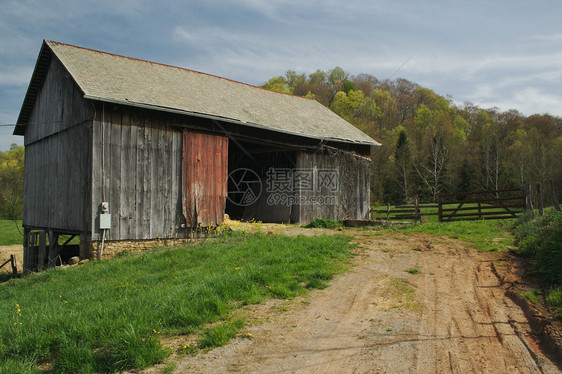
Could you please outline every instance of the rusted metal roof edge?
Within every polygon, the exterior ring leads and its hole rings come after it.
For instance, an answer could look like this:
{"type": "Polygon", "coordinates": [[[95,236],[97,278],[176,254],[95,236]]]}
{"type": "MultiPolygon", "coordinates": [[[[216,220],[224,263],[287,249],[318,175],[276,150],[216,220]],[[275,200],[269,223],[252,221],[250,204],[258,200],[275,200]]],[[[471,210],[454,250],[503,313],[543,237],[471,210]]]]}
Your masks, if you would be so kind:
{"type": "Polygon", "coordinates": [[[126,100],[116,99],[93,96],[85,94],[83,98],[91,100],[116,104],[127,105],[145,109],[158,110],[176,114],[189,115],[196,117],[222,121],[240,125],[258,128],[281,133],[314,139],[354,144],[376,146],[380,146],[381,144],[375,141],[371,142],[363,141],[355,141],[348,139],[333,137],[322,137],[279,129],[273,128],[262,124],[238,120],[238,119],[215,115],[191,111],[168,107],[126,100]]]}

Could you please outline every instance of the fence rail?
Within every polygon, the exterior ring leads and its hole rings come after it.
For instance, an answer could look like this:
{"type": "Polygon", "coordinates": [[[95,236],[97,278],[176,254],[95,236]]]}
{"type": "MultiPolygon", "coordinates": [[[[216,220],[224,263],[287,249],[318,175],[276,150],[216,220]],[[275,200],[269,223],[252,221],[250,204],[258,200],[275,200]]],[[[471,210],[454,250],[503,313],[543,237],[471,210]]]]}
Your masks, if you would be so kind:
{"type": "Polygon", "coordinates": [[[412,204],[391,206],[389,203],[385,209],[370,209],[370,219],[373,220],[400,221],[408,220],[417,221],[421,221],[421,216],[437,216],[438,212],[433,212],[421,211],[423,210],[432,208],[437,210],[438,206],[437,204],[429,204],[416,203],[412,204]]]}
{"type": "Polygon", "coordinates": [[[466,220],[512,219],[517,217],[525,211],[526,192],[525,189],[504,189],[502,190],[476,191],[450,194],[443,194],[439,196],[438,209],[439,222],[446,222],[466,220]],[[469,204],[473,206],[465,206],[469,204]]]}

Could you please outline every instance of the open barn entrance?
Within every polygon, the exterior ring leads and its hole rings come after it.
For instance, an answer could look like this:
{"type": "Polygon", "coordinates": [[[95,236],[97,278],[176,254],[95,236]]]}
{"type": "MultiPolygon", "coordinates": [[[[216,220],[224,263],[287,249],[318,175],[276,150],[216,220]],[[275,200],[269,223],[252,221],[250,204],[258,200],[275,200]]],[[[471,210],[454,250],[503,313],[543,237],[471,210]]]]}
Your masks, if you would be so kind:
{"type": "Polygon", "coordinates": [[[228,164],[228,197],[226,205],[226,212],[232,219],[247,220],[255,220],[264,222],[285,223],[291,222],[292,202],[292,181],[288,179],[289,171],[293,170],[296,164],[297,152],[293,149],[286,147],[256,142],[240,141],[231,141],[229,145],[228,164]]]}

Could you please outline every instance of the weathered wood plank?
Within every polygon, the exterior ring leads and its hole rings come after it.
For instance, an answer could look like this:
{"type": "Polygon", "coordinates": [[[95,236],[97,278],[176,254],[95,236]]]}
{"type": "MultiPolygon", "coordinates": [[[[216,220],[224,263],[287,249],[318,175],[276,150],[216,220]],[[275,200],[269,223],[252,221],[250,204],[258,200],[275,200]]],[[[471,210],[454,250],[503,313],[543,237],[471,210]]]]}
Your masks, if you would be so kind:
{"type": "Polygon", "coordinates": [[[130,110],[124,109],[122,118],[123,134],[123,140],[127,142],[122,153],[122,177],[121,202],[124,206],[123,210],[124,216],[121,220],[120,232],[123,239],[134,238],[135,232],[135,227],[137,220],[137,196],[136,192],[137,182],[137,172],[138,132],[133,123],[130,110]]]}
{"type": "Polygon", "coordinates": [[[109,239],[113,240],[117,240],[121,239],[120,231],[121,203],[120,199],[121,193],[121,156],[122,140],[121,133],[122,129],[121,122],[121,111],[117,108],[112,108],[109,115],[111,125],[109,128],[109,156],[107,173],[109,177],[108,182],[108,196],[109,208],[111,215],[111,228],[109,234],[109,239]]]}
{"type": "Polygon", "coordinates": [[[168,224],[166,213],[166,208],[168,203],[167,199],[168,191],[168,186],[170,182],[166,177],[169,166],[169,159],[166,147],[166,122],[164,118],[158,118],[157,148],[156,153],[159,167],[158,168],[158,179],[157,188],[158,192],[156,209],[158,213],[157,216],[160,220],[156,222],[157,237],[162,237],[166,232],[166,228],[168,224]]]}
{"type": "Polygon", "coordinates": [[[151,118],[145,118],[144,136],[145,148],[145,156],[143,160],[144,170],[143,179],[143,196],[142,196],[144,204],[143,208],[142,230],[140,239],[147,239],[151,238],[150,227],[151,194],[151,167],[152,159],[151,155],[152,141],[151,137],[152,133],[151,126],[151,118]]]}

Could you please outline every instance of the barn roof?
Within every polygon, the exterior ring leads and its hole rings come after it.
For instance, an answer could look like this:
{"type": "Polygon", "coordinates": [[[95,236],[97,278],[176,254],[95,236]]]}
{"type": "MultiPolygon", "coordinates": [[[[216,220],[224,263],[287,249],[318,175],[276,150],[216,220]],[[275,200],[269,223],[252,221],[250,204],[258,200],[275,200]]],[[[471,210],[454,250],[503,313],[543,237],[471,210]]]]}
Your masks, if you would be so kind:
{"type": "Polygon", "coordinates": [[[86,99],[150,108],[158,110],[178,112],[238,123],[242,125],[262,128],[270,130],[326,140],[373,145],[380,144],[315,100],[280,93],[219,77],[177,67],[107,53],[47,40],[44,40],[36,65],[20,114],[14,134],[23,135],[37,95],[45,76],[52,56],[56,56],[81,89],[86,99]]]}

